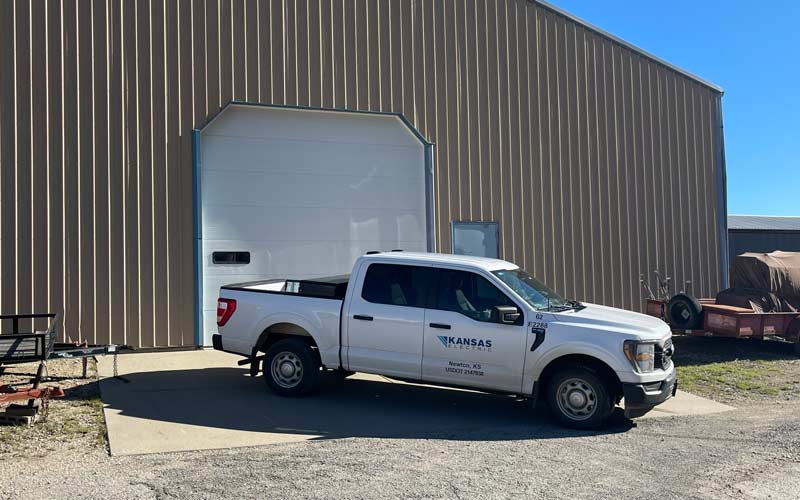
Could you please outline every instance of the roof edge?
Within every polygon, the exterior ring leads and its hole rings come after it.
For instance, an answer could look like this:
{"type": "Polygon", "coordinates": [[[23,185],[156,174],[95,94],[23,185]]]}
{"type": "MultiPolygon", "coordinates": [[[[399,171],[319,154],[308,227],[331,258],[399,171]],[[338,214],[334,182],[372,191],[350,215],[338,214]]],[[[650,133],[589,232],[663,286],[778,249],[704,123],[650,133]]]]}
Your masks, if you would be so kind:
{"type": "Polygon", "coordinates": [[[666,67],[720,94],[724,94],[724,90],[719,86],[712,83],[696,75],[662,59],[647,51],[629,42],[600,28],[595,25],[564,10],[544,0],[528,0],[533,2],[586,28],[602,36],[651,60],[656,63],[666,67]]]}
{"type": "Polygon", "coordinates": [[[800,219],[800,215],[796,216],[792,215],[774,215],[752,214],[728,214],[729,217],[733,216],[734,217],[753,217],[776,218],[793,218],[800,219]]]}

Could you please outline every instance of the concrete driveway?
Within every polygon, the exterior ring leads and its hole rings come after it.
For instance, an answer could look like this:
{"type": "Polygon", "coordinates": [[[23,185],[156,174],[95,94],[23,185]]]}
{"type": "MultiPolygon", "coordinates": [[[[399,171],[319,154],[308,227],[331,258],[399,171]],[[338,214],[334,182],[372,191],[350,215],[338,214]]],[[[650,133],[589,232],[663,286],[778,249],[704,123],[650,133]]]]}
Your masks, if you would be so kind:
{"type": "MultiPolygon", "coordinates": [[[[99,364],[101,392],[112,455],[123,455],[250,446],[308,440],[355,437],[463,439],[466,430],[481,430],[485,440],[544,439],[555,436],[564,437],[564,430],[557,428],[547,420],[544,410],[532,411],[526,403],[511,397],[397,382],[377,376],[359,374],[345,381],[327,380],[318,394],[308,398],[290,399],[277,397],[268,391],[261,377],[251,378],[247,369],[235,365],[240,357],[210,350],[128,354],[119,357],[119,373],[125,380],[112,378],[112,357],[103,358],[99,364]]],[[[678,396],[649,414],[649,418],[721,412],[732,408],[679,391],[678,396]]],[[[632,425],[617,412],[609,432],[624,432],[632,425]]]]}

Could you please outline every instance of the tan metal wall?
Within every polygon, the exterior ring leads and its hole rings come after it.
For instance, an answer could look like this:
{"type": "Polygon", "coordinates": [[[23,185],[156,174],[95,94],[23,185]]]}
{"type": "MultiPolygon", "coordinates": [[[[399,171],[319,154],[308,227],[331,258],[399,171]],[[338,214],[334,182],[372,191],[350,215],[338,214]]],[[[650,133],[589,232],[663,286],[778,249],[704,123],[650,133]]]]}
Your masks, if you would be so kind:
{"type": "Polygon", "coordinates": [[[724,213],[717,92],[544,7],[524,0],[302,0],[298,1],[212,0],[12,0],[0,2],[0,307],[4,312],[65,309],[65,332],[69,337],[150,346],[193,345],[192,174],[190,133],[231,100],[332,108],[402,112],[435,146],[437,237],[441,251],[450,251],[450,220],[500,220],[503,257],[519,263],[567,296],[635,309],[640,308],[639,271],[666,270],[679,283],[691,278],[697,294],[715,293],[721,282],[719,206],[724,213]]]}

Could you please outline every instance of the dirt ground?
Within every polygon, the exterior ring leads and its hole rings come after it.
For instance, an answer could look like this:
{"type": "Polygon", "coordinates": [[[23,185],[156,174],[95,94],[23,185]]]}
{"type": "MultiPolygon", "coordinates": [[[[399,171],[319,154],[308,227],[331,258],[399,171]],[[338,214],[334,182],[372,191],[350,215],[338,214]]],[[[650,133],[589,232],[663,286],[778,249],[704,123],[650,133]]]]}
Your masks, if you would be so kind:
{"type": "MultiPolygon", "coordinates": [[[[800,362],[789,346],[765,342],[679,337],[675,341],[682,388],[736,406],[735,411],[700,417],[677,417],[628,421],[618,415],[611,428],[603,432],[577,432],[563,429],[542,418],[532,418],[530,425],[519,427],[465,428],[454,420],[452,434],[426,438],[347,437],[247,448],[120,457],[107,455],[96,382],[67,378],[57,381],[68,391],[68,397],[52,404],[49,421],[27,429],[0,428],[1,499],[116,498],[122,499],[211,498],[470,498],[615,499],[619,498],[793,500],[800,498],[800,362]]],[[[51,373],[73,378],[80,373],[80,364],[51,367],[51,373]]]]}
{"type": "Polygon", "coordinates": [[[325,499],[450,498],[587,499],[753,499],[796,500],[800,485],[800,403],[794,401],[779,405],[750,406],[721,414],[701,417],[678,417],[640,420],[631,424],[621,420],[605,432],[575,432],[562,429],[543,419],[532,419],[530,425],[464,429],[455,419],[451,434],[434,438],[380,438],[358,437],[319,440],[237,449],[115,457],[109,457],[102,449],[59,450],[37,459],[3,461],[3,477],[0,481],[0,498],[13,500],[76,498],[130,499],[309,498],[325,499]]]}
{"type": "MultiPolygon", "coordinates": [[[[46,417],[32,426],[0,426],[0,463],[23,458],[35,459],[58,450],[98,450],[105,451],[107,441],[98,384],[96,378],[96,364],[94,360],[89,359],[87,379],[81,378],[82,372],[81,361],[77,359],[48,361],[48,375],[51,379],[41,385],[45,387],[60,386],[65,392],[65,397],[51,399],[46,417]]],[[[5,373],[0,379],[0,384],[29,386],[31,378],[35,375],[38,363],[5,366],[5,373]]]]}

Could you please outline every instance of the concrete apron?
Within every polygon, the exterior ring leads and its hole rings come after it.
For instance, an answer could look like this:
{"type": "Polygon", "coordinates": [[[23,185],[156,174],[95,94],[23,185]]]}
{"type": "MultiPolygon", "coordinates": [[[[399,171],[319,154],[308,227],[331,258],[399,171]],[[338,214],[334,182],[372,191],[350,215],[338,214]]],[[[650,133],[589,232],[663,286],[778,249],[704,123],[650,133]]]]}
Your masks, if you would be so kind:
{"type": "MultiPolygon", "coordinates": [[[[543,410],[532,411],[527,404],[512,397],[398,382],[378,376],[359,374],[343,382],[325,379],[319,393],[307,398],[280,398],[268,392],[261,376],[250,378],[247,368],[235,365],[240,357],[211,350],[129,354],[119,356],[118,371],[127,381],[112,378],[112,357],[101,358],[99,364],[100,386],[112,455],[124,455],[252,446],[327,438],[365,437],[476,440],[540,439],[574,436],[582,433],[559,428],[548,421],[543,410]]],[[[677,396],[648,414],[645,418],[716,413],[733,408],[680,391],[677,396]]],[[[631,424],[619,423],[607,432],[623,432],[631,424]]]]}

